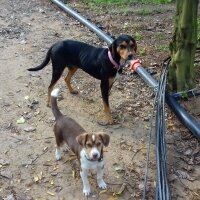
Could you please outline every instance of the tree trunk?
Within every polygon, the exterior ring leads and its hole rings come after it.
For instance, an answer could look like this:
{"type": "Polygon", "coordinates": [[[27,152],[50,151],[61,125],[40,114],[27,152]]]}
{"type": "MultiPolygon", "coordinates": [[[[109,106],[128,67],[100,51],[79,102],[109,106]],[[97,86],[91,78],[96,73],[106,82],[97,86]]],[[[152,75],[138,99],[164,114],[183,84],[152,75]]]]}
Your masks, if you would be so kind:
{"type": "Polygon", "coordinates": [[[169,70],[169,89],[172,91],[179,91],[177,92],[186,91],[195,88],[194,62],[197,39],[197,20],[198,0],[176,0],[176,11],[174,33],[172,40],[170,44],[171,58],[172,58],[171,63],[169,70]]]}

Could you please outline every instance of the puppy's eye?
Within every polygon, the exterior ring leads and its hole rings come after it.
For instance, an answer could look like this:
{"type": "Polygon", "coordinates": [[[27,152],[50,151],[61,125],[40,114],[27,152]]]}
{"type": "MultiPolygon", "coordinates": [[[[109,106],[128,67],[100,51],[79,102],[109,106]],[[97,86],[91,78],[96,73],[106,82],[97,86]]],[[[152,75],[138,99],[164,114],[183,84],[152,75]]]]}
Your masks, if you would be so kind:
{"type": "Polygon", "coordinates": [[[92,146],[92,144],[88,143],[86,145],[87,148],[91,148],[92,146]]]}
{"type": "Polygon", "coordinates": [[[99,141],[96,145],[97,145],[98,147],[102,145],[101,144],[99,141]]]}
{"type": "Polygon", "coordinates": [[[126,45],[121,44],[120,47],[122,49],[126,49],[127,48],[126,45]]]}

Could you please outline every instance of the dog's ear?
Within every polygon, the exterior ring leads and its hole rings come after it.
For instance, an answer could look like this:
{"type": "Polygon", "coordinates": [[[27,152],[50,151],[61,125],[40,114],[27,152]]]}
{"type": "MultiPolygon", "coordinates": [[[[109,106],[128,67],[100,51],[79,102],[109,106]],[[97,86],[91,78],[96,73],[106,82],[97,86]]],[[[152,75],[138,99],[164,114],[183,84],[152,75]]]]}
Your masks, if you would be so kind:
{"type": "Polygon", "coordinates": [[[136,54],[137,51],[137,44],[135,40],[133,40],[135,47],[134,48],[136,54]]]}
{"type": "Polygon", "coordinates": [[[76,141],[82,146],[85,146],[87,140],[88,134],[89,133],[83,133],[85,134],[81,134],[76,137],[76,141]]]}
{"type": "Polygon", "coordinates": [[[131,36],[129,36],[134,45],[134,50],[136,54],[137,48],[137,44],[135,39],[131,36]]]}
{"type": "Polygon", "coordinates": [[[108,134],[102,133],[98,133],[98,134],[102,141],[105,147],[106,145],[106,148],[109,144],[110,140],[110,136],[108,134]]]}
{"type": "Polygon", "coordinates": [[[115,53],[115,45],[114,41],[111,45],[110,43],[109,49],[113,56],[115,53]]]}

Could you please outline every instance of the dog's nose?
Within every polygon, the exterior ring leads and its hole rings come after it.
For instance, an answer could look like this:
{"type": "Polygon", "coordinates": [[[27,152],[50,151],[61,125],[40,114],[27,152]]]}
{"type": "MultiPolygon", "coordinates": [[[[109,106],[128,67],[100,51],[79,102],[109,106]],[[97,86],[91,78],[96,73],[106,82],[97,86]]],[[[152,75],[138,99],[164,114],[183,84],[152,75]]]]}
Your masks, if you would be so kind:
{"type": "Polygon", "coordinates": [[[133,57],[132,53],[128,54],[128,59],[132,59],[133,57]]]}

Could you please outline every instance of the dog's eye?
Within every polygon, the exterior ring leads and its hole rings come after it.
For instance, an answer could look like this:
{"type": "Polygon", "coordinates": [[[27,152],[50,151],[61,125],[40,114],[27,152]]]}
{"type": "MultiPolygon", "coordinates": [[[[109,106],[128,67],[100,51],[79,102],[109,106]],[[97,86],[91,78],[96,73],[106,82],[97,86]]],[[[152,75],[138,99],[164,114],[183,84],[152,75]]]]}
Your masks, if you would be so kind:
{"type": "Polygon", "coordinates": [[[121,44],[120,47],[122,49],[126,49],[126,45],[121,44]]]}
{"type": "Polygon", "coordinates": [[[130,47],[132,49],[134,49],[135,45],[133,44],[131,44],[130,47]]]}
{"type": "Polygon", "coordinates": [[[86,147],[91,148],[92,146],[92,144],[88,143],[87,142],[86,147]]]}

